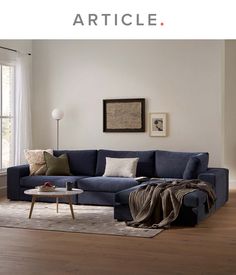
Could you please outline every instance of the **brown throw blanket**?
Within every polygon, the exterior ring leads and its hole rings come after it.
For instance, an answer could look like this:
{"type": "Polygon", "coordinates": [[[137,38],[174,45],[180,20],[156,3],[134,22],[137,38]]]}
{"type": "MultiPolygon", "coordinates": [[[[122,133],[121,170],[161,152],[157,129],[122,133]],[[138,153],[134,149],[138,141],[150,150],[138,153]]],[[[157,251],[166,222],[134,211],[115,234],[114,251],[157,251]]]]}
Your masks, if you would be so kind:
{"type": "Polygon", "coordinates": [[[216,199],[215,193],[211,187],[205,182],[198,180],[175,180],[173,181],[164,182],[162,181],[156,181],[151,183],[147,185],[142,186],[138,189],[130,193],[129,198],[129,205],[133,221],[127,223],[127,225],[135,227],[158,228],[164,227],[168,227],[178,216],[182,203],[183,197],[187,194],[196,190],[197,189],[207,193],[206,209],[208,212],[213,205],[216,199]]]}

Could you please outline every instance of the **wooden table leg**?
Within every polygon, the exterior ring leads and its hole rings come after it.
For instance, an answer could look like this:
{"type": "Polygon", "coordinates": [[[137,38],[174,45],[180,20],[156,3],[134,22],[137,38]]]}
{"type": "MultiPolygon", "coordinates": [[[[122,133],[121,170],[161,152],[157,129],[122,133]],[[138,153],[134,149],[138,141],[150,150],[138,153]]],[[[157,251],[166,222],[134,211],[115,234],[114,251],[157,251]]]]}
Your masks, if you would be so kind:
{"type": "Polygon", "coordinates": [[[68,196],[68,200],[71,212],[72,218],[75,219],[74,214],[72,203],[72,201],[71,196],[68,196]]]}
{"type": "Polygon", "coordinates": [[[60,198],[56,197],[56,210],[58,214],[59,210],[58,212],[58,205],[59,199],[60,198]]]}
{"type": "Polygon", "coordinates": [[[32,214],[34,206],[36,200],[36,196],[33,195],[32,198],[31,206],[29,215],[29,219],[31,219],[32,214]]]}

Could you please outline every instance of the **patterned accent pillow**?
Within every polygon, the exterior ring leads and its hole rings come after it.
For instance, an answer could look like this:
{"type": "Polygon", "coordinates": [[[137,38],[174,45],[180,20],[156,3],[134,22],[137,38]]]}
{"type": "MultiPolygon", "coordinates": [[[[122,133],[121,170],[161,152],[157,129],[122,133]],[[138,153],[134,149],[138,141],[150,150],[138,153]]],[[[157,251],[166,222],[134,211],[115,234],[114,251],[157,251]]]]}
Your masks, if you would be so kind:
{"type": "Polygon", "coordinates": [[[103,175],[103,176],[110,177],[136,177],[136,174],[137,166],[139,158],[112,158],[106,157],[106,162],[105,171],[103,175]]]}
{"type": "Polygon", "coordinates": [[[52,149],[42,150],[31,150],[25,149],[24,151],[25,157],[29,165],[30,169],[30,175],[45,175],[47,169],[44,157],[44,153],[45,151],[52,155],[53,155],[53,151],[52,149]]]}

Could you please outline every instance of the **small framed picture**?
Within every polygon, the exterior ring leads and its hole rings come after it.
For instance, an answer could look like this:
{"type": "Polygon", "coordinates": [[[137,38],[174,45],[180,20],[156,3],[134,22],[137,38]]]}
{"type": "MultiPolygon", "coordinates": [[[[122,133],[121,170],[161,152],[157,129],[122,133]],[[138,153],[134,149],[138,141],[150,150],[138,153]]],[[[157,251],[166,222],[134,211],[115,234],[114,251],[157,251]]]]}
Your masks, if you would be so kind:
{"type": "Polygon", "coordinates": [[[156,137],[155,136],[163,137],[167,136],[167,113],[149,113],[149,132],[150,136],[156,137]]]}

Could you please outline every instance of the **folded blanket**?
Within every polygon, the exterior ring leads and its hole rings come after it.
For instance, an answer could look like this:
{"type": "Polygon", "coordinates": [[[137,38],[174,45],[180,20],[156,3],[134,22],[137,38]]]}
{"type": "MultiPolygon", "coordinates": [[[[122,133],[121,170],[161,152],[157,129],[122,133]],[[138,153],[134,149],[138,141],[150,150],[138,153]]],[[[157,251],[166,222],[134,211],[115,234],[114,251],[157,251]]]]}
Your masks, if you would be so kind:
{"type": "Polygon", "coordinates": [[[133,221],[127,223],[127,225],[135,227],[139,227],[156,228],[166,227],[177,218],[182,204],[183,196],[198,189],[207,193],[206,210],[208,212],[213,205],[216,199],[214,191],[208,183],[198,180],[188,180],[160,181],[158,180],[146,185],[142,186],[138,189],[130,193],[129,198],[129,205],[133,221]]]}

